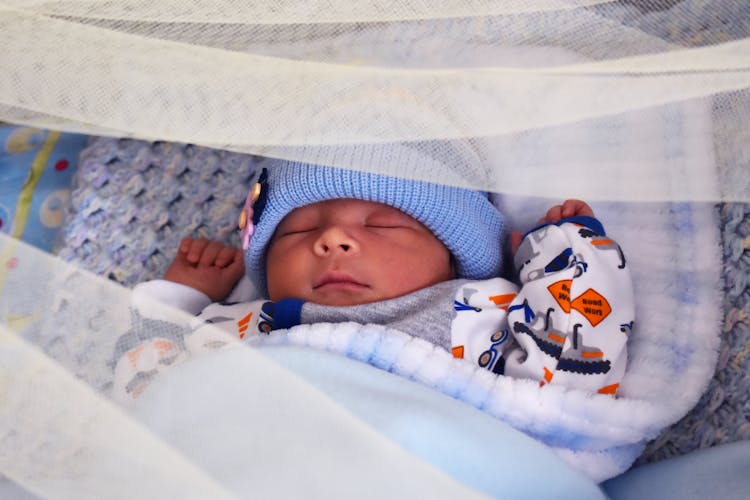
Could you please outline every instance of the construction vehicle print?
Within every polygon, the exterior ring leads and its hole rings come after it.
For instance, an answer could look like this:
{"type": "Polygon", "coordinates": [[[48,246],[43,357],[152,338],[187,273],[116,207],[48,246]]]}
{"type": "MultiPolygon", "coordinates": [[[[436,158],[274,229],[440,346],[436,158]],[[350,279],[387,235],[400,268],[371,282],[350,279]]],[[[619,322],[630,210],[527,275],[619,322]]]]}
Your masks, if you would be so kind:
{"type": "Polygon", "coordinates": [[[590,239],[591,245],[598,250],[606,251],[607,250],[616,250],[620,260],[619,269],[624,269],[626,265],[626,260],[621,248],[616,242],[586,227],[582,227],[577,233],[584,239],[590,239]]]}
{"type": "MultiPolygon", "coordinates": [[[[526,272],[526,280],[531,281],[541,278],[547,275],[567,269],[575,266],[576,269],[574,277],[578,277],[586,271],[588,266],[582,258],[582,256],[574,254],[572,247],[566,247],[557,254],[553,256],[542,265],[526,272]]],[[[515,264],[519,274],[522,274],[523,269],[539,259],[541,252],[534,249],[546,238],[548,232],[548,228],[542,228],[524,237],[516,253],[515,260],[515,264]]]]}
{"type": "Polygon", "coordinates": [[[486,368],[496,374],[504,374],[505,360],[502,355],[500,347],[510,338],[510,333],[506,328],[504,330],[491,334],[490,340],[492,343],[489,348],[480,355],[478,359],[478,363],[480,367],[486,368]]]}
{"type": "Polygon", "coordinates": [[[454,300],[454,311],[459,312],[470,311],[479,312],[483,311],[481,307],[472,306],[468,303],[471,297],[479,292],[476,288],[467,288],[462,288],[463,300],[462,302],[458,300],[454,300]]]}
{"type": "MultiPolygon", "coordinates": [[[[455,299],[453,306],[455,312],[462,312],[469,311],[480,312],[484,309],[479,306],[475,306],[470,304],[471,297],[479,293],[478,289],[466,287],[461,289],[462,295],[462,300],[455,299]]],[[[491,304],[496,307],[507,311],[509,306],[516,297],[516,292],[511,293],[499,293],[486,296],[487,302],[485,307],[490,307],[491,304]]]]}
{"type": "MultiPolygon", "coordinates": [[[[262,304],[260,312],[258,314],[256,327],[258,332],[269,334],[273,329],[273,320],[274,302],[268,301],[262,304]]],[[[251,311],[236,322],[239,336],[240,339],[244,339],[248,335],[248,330],[252,330],[252,320],[254,313],[251,311]]],[[[251,335],[254,332],[250,331],[251,335]]]]}
{"type": "Polygon", "coordinates": [[[532,322],[528,325],[521,322],[515,322],[513,325],[513,331],[518,334],[525,334],[530,336],[540,350],[546,354],[556,359],[560,358],[567,334],[554,328],[551,315],[556,309],[549,307],[545,315],[536,314],[532,322]],[[542,327],[538,327],[543,318],[544,323],[542,327]]]}
{"type": "Polygon", "coordinates": [[[131,321],[129,330],[119,338],[115,346],[113,358],[109,363],[115,373],[115,397],[129,400],[138,397],[148,384],[163,370],[184,360],[186,351],[185,336],[190,332],[183,326],[167,321],[149,318],[140,314],[139,310],[131,310],[131,321]]]}
{"type": "Polygon", "coordinates": [[[542,275],[560,271],[572,266],[575,262],[571,262],[571,258],[575,258],[572,251],[572,247],[567,247],[562,252],[557,255],[543,267],[544,272],[542,275]]]}
{"type": "Polygon", "coordinates": [[[574,325],[572,336],[572,346],[561,354],[557,366],[558,370],[582,374],[604,374],[609,372],[611,368],[611,361],[604,359],[604,354],[599,348],[583,345],[582,341],[581,343],[579,330],[583,325],[578,323],[574,325]]]}
{"type": "Polygon", "coordinates": [[[464,302],[459,302],[458,300],[454,300],[454,310],[457,312],[472,311],[476,312],[480,312],[482,309],[479,307],[470,306],[464,298],[464,302]]]}
{"type": "Polygon", "coordinates": [[[129,351],[133,351],[135,346],[149,342],[154,339],[170,343],[174,348],[169,350],[160,349],[159,363],[163,365],[169,365],[173,363],[176,355],[186,350],[185,341],[185,336],[188,332],[184,327],[171,322],[158,319],[154,319],[141,315],[137,309],[132,309],[130,313],[131,317],[129,330],[119,338],[115,346],[113,358],[109,362],[109,366],[115,367],[120,357],[129,351]],[[174,356],[167,356],[167,351],[173,351],[174,356]]]}
{"type": "Polygon", "coordinates": [[[540,243],[546,236],[547,228],[542,228],[531,233],[524,238],[523,239],[515,254],[514,261],[517,271],[520,275],[522,269],[541,254],[536,250],[532,240],[536,243],[540,243]]]}
{"type": "Polygon", "coordinates": [[[257,327],[259,331],[266,334],[270,334],[273,329],[273,322],[274,302],[268,301],[261,306],[261,310],[259,315],[259,319],[257,327]]]}
{"type": "Polygon", "coordinates": [[[521,304],[511,305],[508,309],[509,314],[519,309],[524,311],[524,322],[529,323],[537,316],[528,304],[528,299],[524,299],[524,300],[521,304]]]}

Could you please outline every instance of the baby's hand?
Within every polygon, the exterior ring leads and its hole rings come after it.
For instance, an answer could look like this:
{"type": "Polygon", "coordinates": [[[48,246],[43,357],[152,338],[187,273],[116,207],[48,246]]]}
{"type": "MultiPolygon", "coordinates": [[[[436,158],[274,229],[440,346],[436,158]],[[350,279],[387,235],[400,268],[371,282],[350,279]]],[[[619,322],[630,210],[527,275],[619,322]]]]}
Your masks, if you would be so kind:
{"type": "Polygon", "coordinates": [[[538,224],[549,223],[555,223],[562,219],[577,216],[588,216],[593,217],[594,213],[590,206],[586,203],[580,200],[566,200],[563,204],[554,206],[548,210],[545,216],[539,219],[538,224]]]}
{"type": "MultiPolygon", "coordinates": [[[[547,211],[546,215],[538,220],[536,224],[555,223],[562,219],[577,216],[588,216],[593,217],[594,213],[590,206],[581,200],[569,199],[564,202],[560,205],[555,205],[547,211]]],[[[519,246],[522,239],[523,234],[513,231],[510,236],[510,241],[512,253],[515,254],[519,246]]]]}
{"type": "Polygon", "coordinates": [[[244,273],[244,264],[242,251],[236,247],[227,246],[220,242],[203,239],[184,238],[181,242],[177,255],[165,274],[164,279],[192,287],[206,294],[212,301],[217,302],[226,298],[244,273]]]}

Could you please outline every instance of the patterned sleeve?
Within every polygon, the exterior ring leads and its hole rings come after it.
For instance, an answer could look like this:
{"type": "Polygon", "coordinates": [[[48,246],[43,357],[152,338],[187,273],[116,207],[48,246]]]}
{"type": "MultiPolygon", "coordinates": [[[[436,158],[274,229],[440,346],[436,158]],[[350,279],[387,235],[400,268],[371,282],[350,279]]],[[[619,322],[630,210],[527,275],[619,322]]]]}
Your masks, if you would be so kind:
{"type": "Polygon", "coordinates": [[[112,363],[114,368],[113,397],[121,403],[127,403],[137,398],[153,379],[165,370],[192,357],[236,342],[249,341],[254,334],[267,334],[272,328],[273,303],[263,300],[235,303],[210,303],[195,316],[190,315],[191,307],[176,310],[174,299],[169,305],[162,302],[160,297],[148,296],[149,287],[143,287],[134,297],[129,330],[117,340],[112,363]]]}
{"type": "Polygon", "coordinates": [[[626,342],[634,323],[634,297],[629,268],[620,246],[606,235],[599,221],[590,217],[575,217],[536,228],[524,238],[515,256],[515,261],[522,287],[508,310],[508,325],[519,347],[506,355],[505,374],[512,376],[539,380],[540,385],[558,384],[606,394],[615,394],[624,373],[627,357],[626,342]]]}
{"type": "Polygon", "coordinates": [[[468,282],[459,287],[454,298],[451,328],[451,350],[454,357],[469,360],[497,374],[504,374],[505,354],[514,344],[507,326],[507,311],[517,293],[517,286],[501,277],[489,280],[468,282]]]}

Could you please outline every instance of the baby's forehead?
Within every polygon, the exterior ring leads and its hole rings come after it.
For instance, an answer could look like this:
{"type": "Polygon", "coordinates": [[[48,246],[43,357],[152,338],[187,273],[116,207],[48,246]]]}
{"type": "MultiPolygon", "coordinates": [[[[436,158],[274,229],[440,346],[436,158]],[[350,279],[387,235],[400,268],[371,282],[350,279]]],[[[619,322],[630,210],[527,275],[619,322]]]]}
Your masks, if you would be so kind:
{"type": "Polygon", "coordinates": [[[352,198],[338,198],[334,199],[324,200],[299,207],[293,210],[282,219],[283,222],[291,218],[297,218],[307,216],[333,214],[340,213],[366,215],[380,214],[406,217],[416,221],[413,217],[393,206],[383,203],[352,198]]]}

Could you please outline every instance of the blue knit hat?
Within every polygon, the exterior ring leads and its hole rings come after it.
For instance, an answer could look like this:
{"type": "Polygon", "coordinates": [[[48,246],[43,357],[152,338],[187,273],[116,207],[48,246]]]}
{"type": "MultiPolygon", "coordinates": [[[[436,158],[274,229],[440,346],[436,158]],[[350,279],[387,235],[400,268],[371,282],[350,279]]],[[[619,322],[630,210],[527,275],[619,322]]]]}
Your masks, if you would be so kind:
{"type": "MultiPolygon", "coordinates": [[[[254,192],[248,198],[248,207],[252,202],[254,226],[250,242],[245,251],[246,274],[261,290],[266,291],[265,258],[268,244],[281,220],[296,208],[330,199],[350,198],[383,203],[401,210],[426,226],[448,249],[455,259],[457,278],[488,279],[500,275],[502,263],[501,241],[505,218],[490,201],[487,193],[456,187],[398,178],[383,175],[288,161],[272,160],[264,163],[265,169],[254,192]]],[[[251,224],[246,220],[240,226],[251,224]]]]}

